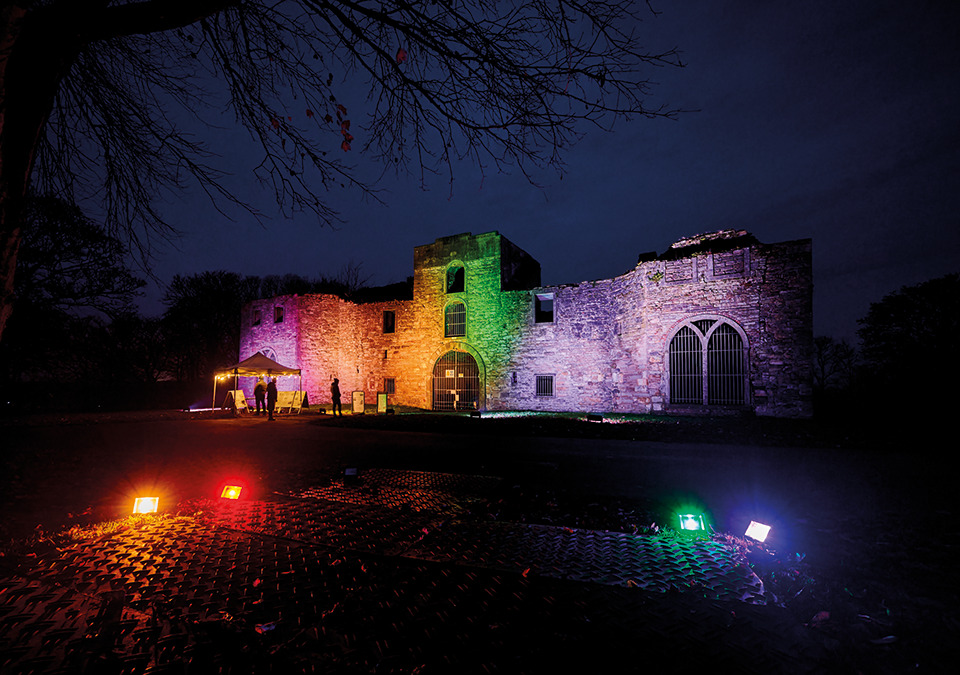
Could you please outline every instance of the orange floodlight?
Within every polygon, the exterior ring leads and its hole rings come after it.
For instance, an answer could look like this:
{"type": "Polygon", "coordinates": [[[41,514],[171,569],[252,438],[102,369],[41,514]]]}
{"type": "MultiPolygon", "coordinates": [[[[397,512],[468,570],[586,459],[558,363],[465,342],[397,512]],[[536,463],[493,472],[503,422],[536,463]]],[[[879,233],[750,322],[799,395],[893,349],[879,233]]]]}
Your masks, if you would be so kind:
{"type": "Polygon", "coordinates": [[[135,499],[133,513],[136,514],[145,514],[156,513],[158,510],[159,497],[139,497],[135,499]]]}

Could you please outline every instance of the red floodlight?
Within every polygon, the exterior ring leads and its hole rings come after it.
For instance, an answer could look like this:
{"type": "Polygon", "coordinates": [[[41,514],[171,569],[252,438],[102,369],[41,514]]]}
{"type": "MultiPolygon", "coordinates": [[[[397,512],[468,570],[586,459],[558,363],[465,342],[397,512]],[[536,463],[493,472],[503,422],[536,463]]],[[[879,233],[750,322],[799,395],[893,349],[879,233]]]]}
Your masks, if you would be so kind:
{"type": "Polygon", "coordinates": [[[235,474],[229,475],[219,483],[219,499],[235,501],[246,500],[250,499],[251,495],[248,483],[246,480],[235,474]]]}
{"type": "Polygon", "coordinates": [[[244,487],[238,485],[225,485],[222,490],[220,497],[221,499],[238,500],[244,487]]]}

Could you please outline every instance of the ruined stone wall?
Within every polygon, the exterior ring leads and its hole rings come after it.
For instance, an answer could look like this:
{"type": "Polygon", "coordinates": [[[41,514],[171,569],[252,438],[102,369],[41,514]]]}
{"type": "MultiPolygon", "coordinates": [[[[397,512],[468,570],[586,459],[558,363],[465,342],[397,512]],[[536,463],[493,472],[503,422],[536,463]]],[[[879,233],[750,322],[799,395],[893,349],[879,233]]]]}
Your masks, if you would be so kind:
{"type": "Polygon", "coordinates": [[[694,411],[670,402],[668,349],[671,339],[684,323],[706,318],[727,322],[742,333],[747,351],[748,383],[745,406],[762,415],[803,416],[811,415],[810,400],[812,329],[812,284],[809,240],[771,245],[758,244],[716,252],[706,251],[678,259],[647,261],[620,279],[617,292],[620,332],[614,378],[620,380],[614,409],[651,411],[716,412],[700,408],[694,411]]]}
{"type": "Polygon", "coordinates": [[[434,364],[449,350],[467,352],[478,362],[482,385],[480,408],[602,412],[718,412],[707,407],[670,404],[669,344],[676,331],[693,321],[724,322],[735,328],[748,353],[743,408],[762,415],[807,416],[810,412],[812,329],[811,243],[807,240],[765,246],[742,232],[728,231],[681,241],[661,257],[640,261],[635,269],[617,278],[552,287],[539,287],[539,264],[495,232],[474,236],[466,234],[443,238],[414,250],[414,300],[356,304],[330,295],[288,296],[252,303],[244,309],[241,357],[265,347],[273,351],[280,362],[304,369],[304,386],[312,403],[328,404],[331,377],[339,377],[346,406],[353,390],[363,390],[370,405],[384,388],[384,378],[393,378],[397,390],[389,404],[431,408],[434,364]],[[457,301],[466,307],[466,336],[444,337],[444,308],[457,301]],[[536,322],[534,310],[537,294],[553,294],[553,322],[536,322]],[[450,267],[464,267],[464,288],[448,293],[447,274],[450,267]],[[552,396],[536,395],[536,375],[553,376],[552,396]],[[395,313],[395,333],[383,332],[383,312],[395,313]],[[285,322],[273,325],[273,306],[284,306],[285,322]],[[251,326],[252,312],[261,311],[261,325],[251,326]]]}
{"type": "Polygon", "coordinates": [[[812,415],[813,313],[812,248],[810,240],[801,240],[778,245],[760,246],[762,261],[757,270],[762,290],[758,310],[759,336],[753,358],[764,366],[756,371],[752,385],[757,415],[807,417],[812,415]]]}
{"type": "Polygon", "coordinates": [[[432,377],[434,364],[444,353],[454,350],[469,353],[476,361],[481,373],[481,382],[487,384],[482,393],[480,405],[486,407],[491,377],[497,377],[499,344],[504,341],[504,303],[509,301],[501,292],[500,236],[495,233],[477,236],[461,235],[439,239],[435,244],[417,247],[415,256],[413,314],[416,345],[411,347],[408,360],[414,381],[413,399],[420,406],[428,408],[432,406],[432,377]],[[461,337],[445,337],[445,310],[450,304],[460,302],[466,307],[466,334],[461,337]],[[447,271],[456,265],[464,268],[464,286],[461,292],[447,293],[447,271]]]}
{"type": "MultiPolygon", "coordinates": [[[[643,262],[622,278],[624,293],[620,305],[621,323],[632,328],[622,336],[621,363],[623,382],[616,408],[623,410],[639,409],[654,412],[665,410],[688,410],[670,402],[668,353],[670,341],[683,324],[703,319],[725,322],[743,332],[748,356],[747,367],[751,370],[762,367],[749,353],[757,339],[759,286],[751,248],[745,247],[717,254],[707,251],[677,260],[660,260],[643,262]]],[[[745,396],[745,406],[750,405],[748,392],[745,396]]]]}
{"type": "Polygon", "coordinates": [[[597,412],[611,409],[613,393],[609,351],[615,331],[614,307],[611,301],[612,280],[600,280],[571,286],[543,287],[526,294],[524,305],[520,310],[523,328],[520,339],[510,346],[509,371],[516,374],[516,384],[504,399],[504,408],[556,411],[580,411],[597,412]],[[554,313],[553,322],[537,323],[533,317],[537,293],[553,293],[554,313]],[[536,380],[538,375],[553,377],[553,396],[537,395],[536,380]]]}

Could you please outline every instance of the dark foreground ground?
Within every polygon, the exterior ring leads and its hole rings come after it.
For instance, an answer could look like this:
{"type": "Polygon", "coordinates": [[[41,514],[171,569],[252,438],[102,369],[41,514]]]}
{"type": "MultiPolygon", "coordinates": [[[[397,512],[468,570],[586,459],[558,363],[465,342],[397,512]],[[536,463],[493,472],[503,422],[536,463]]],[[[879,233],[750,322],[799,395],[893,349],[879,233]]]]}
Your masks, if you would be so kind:
{"type": "Polygon", "coordinates": [[[768,672],[853,673],[954,672],[960,635],[956,557],[960,549],[951,463],[922,435],[912,444],[888,434],[767,420],[617,419],[593,422],[571,417],[481,418],[436,415],[286,416],[279,419],[174,413],[34,417],[4,421],[0,487],[0,672],[319,672],[323,673],[768,672]],[[678,537],[670,511],[682,504],[703,507],[715,530],[708,539],[678,537]],[[128,517],[132,497],[144,490],[162,497],[160,516],[128,517]],[[758,513],[776,526],[766,546],[743,538],[743,523],[758,513]],[[242,478],[252,499],[233,505],[215,499],[227,477],[242,478]]]}

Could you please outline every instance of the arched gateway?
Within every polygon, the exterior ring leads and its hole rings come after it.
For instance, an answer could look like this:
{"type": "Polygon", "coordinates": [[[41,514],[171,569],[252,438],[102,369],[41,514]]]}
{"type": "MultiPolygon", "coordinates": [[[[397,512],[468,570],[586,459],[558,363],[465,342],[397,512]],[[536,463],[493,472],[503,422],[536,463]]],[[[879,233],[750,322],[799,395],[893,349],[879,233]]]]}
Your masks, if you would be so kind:
{"type": "Polygon", "coordinates": [[[466,411],[479,409],[481,396],[480,371],[475,358],[468,353],[460,351],[449,351],[438,359],[433,370],[433,411],[466,411]]]}

